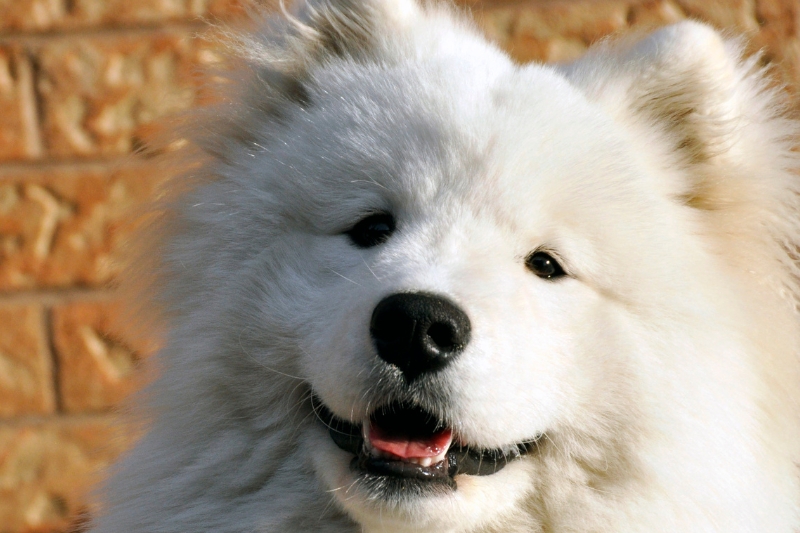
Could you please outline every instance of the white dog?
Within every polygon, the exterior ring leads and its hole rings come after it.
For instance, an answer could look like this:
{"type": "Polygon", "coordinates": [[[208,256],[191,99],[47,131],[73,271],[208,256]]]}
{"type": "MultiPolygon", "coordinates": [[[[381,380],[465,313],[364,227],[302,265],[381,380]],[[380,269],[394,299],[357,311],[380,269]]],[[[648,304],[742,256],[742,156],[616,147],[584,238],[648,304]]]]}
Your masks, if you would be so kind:
{"type": "Polygon", "coordinates": [[[108,483],[94,533],[308,532],[795,533],[800,530],[798,319],[799,185],[794,123],[782,117],[779,92],[766,83],[755,59],[742,59],[740,47],[694,21],[668,27],[639,42],[601,44],[575,63],[556,67],[516,65],[450,9],[403,0],[310,0],[291,15],[269,19],[260,32],[237,45],[247,66],[230,101],[217,108],[197,140],[209,156],[193,189],[177,204],[162,271],[171,331],[160,359],[161,375],[150,390],[153,426],[108,483]]]}

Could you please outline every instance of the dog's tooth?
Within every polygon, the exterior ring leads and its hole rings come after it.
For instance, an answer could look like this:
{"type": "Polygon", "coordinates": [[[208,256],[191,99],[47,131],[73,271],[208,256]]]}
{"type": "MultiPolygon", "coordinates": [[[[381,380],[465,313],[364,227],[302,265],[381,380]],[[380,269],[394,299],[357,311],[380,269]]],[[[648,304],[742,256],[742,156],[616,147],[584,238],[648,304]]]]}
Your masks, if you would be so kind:
{"type": "Polygon", "coordinates": [[[433,462],[433,458],[429,457],[424,457],[426,458],[421,458],[420,462],[417,464],[419,464],[424,467],[430,467],[433,462]]]}

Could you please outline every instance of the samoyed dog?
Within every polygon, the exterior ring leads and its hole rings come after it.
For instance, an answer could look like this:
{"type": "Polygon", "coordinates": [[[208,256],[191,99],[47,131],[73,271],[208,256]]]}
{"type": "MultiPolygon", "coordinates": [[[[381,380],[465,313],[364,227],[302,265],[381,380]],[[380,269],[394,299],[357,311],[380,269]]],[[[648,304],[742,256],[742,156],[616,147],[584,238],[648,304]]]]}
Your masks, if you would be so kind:
{"type": "Polygon", "coordinates": [[[104,506],[94,533],[276,532],[793,533],[800,531],[800,390],[798,317],[800,228],[797,127],[782,111],[781,92],[765,80],[757,58],[744,59],[740,45],[698,22],[682,22],[637,41],[605,42],[574,63],[558,66],[516,65],[451,8],[404,0],[309,0],[288,14],[265,19],[259,31],[233,45],[245,67],[229,86],[231,97],[203,119],[194,140],[206,154],[189,191],[174,205],[160,275],[170,331],[149,396],[150,430],[120,465],[103,491],[104,506]]]}

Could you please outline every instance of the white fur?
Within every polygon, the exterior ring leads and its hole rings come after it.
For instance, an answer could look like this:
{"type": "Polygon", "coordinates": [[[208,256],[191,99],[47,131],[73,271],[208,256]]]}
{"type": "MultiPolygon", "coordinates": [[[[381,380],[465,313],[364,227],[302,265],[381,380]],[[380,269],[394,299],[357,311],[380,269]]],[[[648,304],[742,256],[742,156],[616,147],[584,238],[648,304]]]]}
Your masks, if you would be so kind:
{"type": "Polygon", "coordinates": [[[798,164],[791,147],[798,127],[780,115],[779,97],[737,45],[702,24],[686,21],[638,41],[601,44],[575,63],[556,67],[516,65],[450,10],[405,0],[321,1],[302,6],[289,18],[265,19],[262,31],[237,41],[244,68],[233,85],[231,101],[202,118],[207,136],[194,139],[208,153],[192,190],[175,203],[162,275],[171,331],[159,360],[161,375],[148,392],[152,423],[148,433],[123,461],[104,491],[105,510],[95,523],[93,533],[252,532],[399,532],[796,533],[800,528],[798,389],[798,164]],[[492,476],[458,478],[458,490],[445,496],[384,501],[370,496],[348,468],[350,457],[335,446],[304,402],[312,388],[337,415],[359,424],[394,386],[369,339],[369,317],[377,301],[398,291],[429,291],[447,296],[468,312],[474,338],[457,361],[442,371],[435,389],[413,392],[423,404],[438,394],[448,397],[443,411],[460,437],[475,446],[503,447],[545,432],[540,449],[492,476]],[[355,249],[342,233],[374,209],[393,212],[399,227],[384,245],[355,249]],[[525,268],[524,257],[543,245],[554,252],[570,275],[557,281],[541,280],[525,268]]]}

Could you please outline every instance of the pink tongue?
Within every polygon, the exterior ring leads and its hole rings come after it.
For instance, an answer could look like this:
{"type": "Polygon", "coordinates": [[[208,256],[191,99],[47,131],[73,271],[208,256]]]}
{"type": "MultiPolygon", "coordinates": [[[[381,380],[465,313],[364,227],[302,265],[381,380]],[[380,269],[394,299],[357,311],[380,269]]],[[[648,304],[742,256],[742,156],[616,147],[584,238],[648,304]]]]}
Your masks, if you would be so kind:
{"type": "Polygon", "coordinates": [[[450,444],[452,437],[452,430],[445,429],[425,438],[409,439],[400,435],[392,435],[371,424],[369,430],[369,440],[373,447],[383,452],[391,454],[401,458],[417,458],[434,457],[445,451],[450,444]]]}

